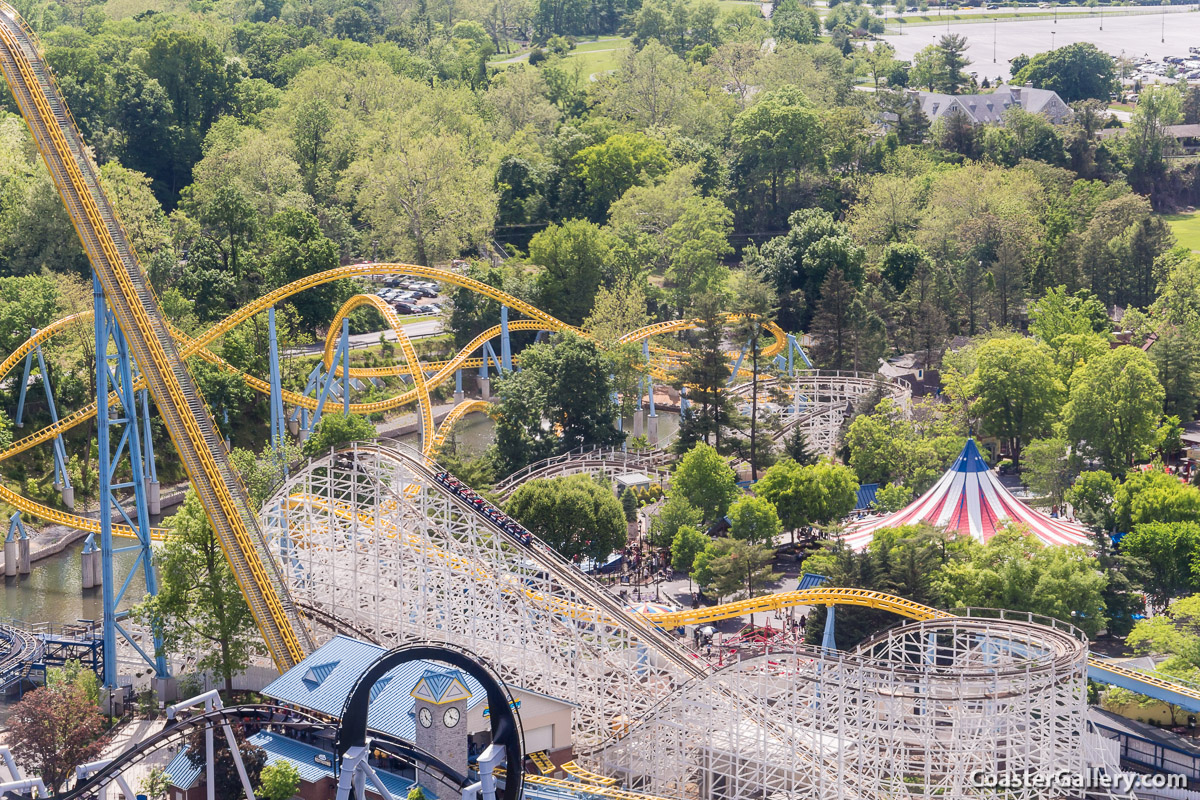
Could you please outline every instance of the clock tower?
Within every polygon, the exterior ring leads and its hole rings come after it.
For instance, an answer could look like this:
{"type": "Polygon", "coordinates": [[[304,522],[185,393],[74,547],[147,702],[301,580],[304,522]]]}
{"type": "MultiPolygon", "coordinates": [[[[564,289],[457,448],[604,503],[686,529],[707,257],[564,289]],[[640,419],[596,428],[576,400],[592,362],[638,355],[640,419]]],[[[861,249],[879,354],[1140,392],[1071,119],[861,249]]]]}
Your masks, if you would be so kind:
{"type": "Polygon", "coordinates": [[[456,670],[443,670],[427,669],[409,693],[415,699],[414,710],[416,727],[415,746],[434,756],[461,774],[466,776],[468,759],[467,703],[472,695],[462,674],[456,670]]]}

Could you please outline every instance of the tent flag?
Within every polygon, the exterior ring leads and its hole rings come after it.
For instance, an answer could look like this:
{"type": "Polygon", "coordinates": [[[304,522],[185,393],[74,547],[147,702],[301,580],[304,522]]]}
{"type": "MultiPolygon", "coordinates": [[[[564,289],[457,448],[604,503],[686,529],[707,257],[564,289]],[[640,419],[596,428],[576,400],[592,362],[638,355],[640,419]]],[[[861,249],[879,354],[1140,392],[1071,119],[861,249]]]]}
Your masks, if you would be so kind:
{"type": "Polygon", "coordinates": [[[1005,488],[983,458],[974,440],[968,439],[963,449],[951,467],[928,492],[901,510],[885,516],[867,519],[849,526],[842,538],[851,548],[860,549],[868,545],[876,530],[925,522],[986,542],[1007,522],[1021,523],[1047,545],[1083,544],[1089,541],[1087,530],[1078,524],[1050,517],[1025,505],[1005,488]]]}

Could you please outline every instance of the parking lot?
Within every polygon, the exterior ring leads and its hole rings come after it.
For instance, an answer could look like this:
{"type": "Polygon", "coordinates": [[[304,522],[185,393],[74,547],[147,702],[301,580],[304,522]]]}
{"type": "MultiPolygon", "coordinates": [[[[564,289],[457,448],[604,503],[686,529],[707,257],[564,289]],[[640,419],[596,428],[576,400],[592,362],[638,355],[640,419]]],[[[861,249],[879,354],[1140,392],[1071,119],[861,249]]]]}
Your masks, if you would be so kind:
{"type": "Polygon", "coordinates": [[[404,278],[388,278],[375,293],[386,301],[401,315],[420,315],[441,314],[443,303],[438,300],[439,288],[435,282],[404,278]]]}
{"type": "Polygon", "coordinates": [[[898,35],[888,35],[885,40],[897,49],[897,57],[907,60],[927,45],[936,43],[947,32],[960,34],[968,40],[967,55],[972,62],[967,71],[976,74],[979,79],[1010,79],[1009,60],[1020,54],[1031,55],[1077,42],[1090,42],[1115,57],[1140,58],[1159,63],[1167,56],[1186,58],[1190,56],[1189,47],[1200,43],[1200,12],[1182,11],[1177,7],[1166,7],[1171,13],[1134,16],[1119,16],[1117,10],[1103,16],[1103,31],[1100,16],[1081,17],[1061,13],[1056,24],[1052,19],[1021,21],[977,22],[913,27],[898,35]]]}

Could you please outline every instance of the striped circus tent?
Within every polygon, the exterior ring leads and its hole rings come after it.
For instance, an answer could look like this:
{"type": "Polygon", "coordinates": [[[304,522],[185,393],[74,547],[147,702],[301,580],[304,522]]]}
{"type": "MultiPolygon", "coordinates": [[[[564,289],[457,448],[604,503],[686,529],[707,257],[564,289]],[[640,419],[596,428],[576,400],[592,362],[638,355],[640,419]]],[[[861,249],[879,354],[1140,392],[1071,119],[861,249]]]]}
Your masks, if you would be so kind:
{"type": "Polygon", "coordinates": [[[1027,506],[1011,494],[1001,483],[981,455],[973,439],[969,439],[952,466],[928,492],[901,510],[888,515],[863,520],[849,526],[842,538],[851,548],[860,549],[868,545],[876,530],[926,522],[986,543],[1006,522],[1024,524],[1031,532],[1048,545],[1082,544],[1088,542],[1088,533],[1082,526],[1065,520],[1052,518],[1027,506]]]}

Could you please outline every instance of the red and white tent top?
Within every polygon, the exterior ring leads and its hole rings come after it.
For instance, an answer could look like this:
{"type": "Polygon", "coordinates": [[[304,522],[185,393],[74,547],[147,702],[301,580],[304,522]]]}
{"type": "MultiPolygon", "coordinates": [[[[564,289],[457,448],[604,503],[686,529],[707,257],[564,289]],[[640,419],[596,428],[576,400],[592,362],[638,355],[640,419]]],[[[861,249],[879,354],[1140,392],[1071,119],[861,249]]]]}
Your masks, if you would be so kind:
{"type": "Polygon", "coordinates": [[[1032,509],[1013,496],[1001,483],[982,457],[973,439],[969,439],[953,465],[928,492],[901,510],[889,515],[869,519],[850,525],[842,538],[854,550],[868,546],[876,530],[925,522],[986,542],[1007,522],[1021,523],[1042,541],[1050,546],[1088,543],[1088,534],[1085,528],[1077,524],[1048,516],[1032,509]]]}

